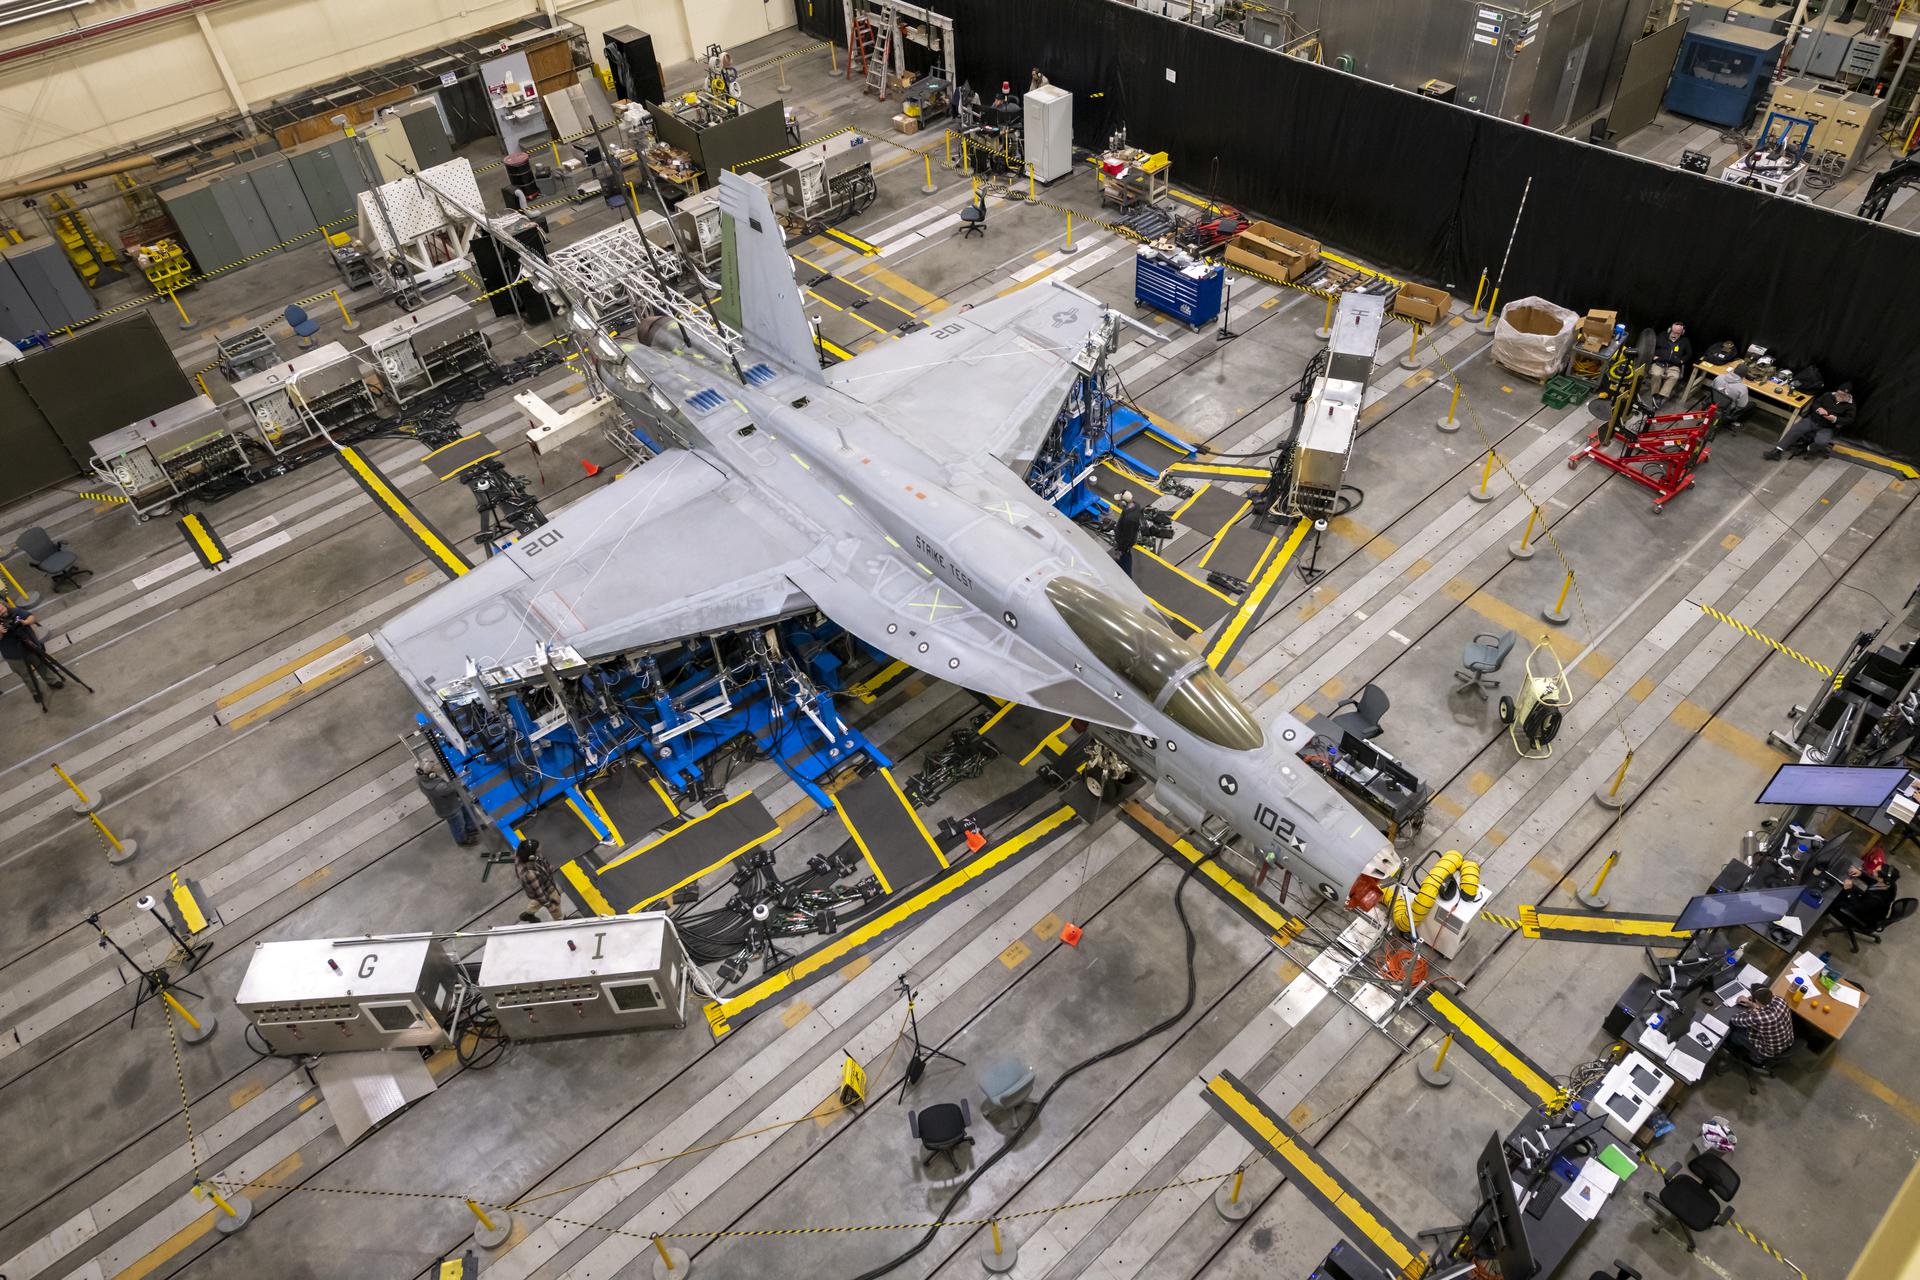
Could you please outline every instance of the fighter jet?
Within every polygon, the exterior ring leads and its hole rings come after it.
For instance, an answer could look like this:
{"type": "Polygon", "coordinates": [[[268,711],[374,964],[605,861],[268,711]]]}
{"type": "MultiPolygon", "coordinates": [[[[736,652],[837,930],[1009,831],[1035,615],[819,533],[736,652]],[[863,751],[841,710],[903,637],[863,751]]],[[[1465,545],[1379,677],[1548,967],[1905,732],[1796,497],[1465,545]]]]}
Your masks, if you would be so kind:
{"type": "Polygon", "coordinates": [[[401,613],[379,631],[377,645],[432,715],[450,682],[495,668],[602,660],[685,637],[742,631],[815,609],[878,651],[955,685],[1087,723],[1107,749],[1154,779],[1160,801],[1187,824],[1235,835],[1254,856],[1268,855],[1328,898],[1363,897],[1399,869],[1393,846],[1296,756],[1311,735],[1291,714],[1257,719],[1192,643],[1178,637],[1095,537],[1063,516],[1022,482],[1076,379],[1110,348],[1119,318],[1091,296],[1045,282],[967,310],[939,313],[927,327],[823,371],[779,223],[758,187],[721,174],[725,244],[720,307],[738,328],[678,302],[639,329],[646,341],[616,341],[547,263],[525,264],[534,282],[564,306],[604,385],[663,448],[655,457],[557,513],[546,526],[401,613]]]}

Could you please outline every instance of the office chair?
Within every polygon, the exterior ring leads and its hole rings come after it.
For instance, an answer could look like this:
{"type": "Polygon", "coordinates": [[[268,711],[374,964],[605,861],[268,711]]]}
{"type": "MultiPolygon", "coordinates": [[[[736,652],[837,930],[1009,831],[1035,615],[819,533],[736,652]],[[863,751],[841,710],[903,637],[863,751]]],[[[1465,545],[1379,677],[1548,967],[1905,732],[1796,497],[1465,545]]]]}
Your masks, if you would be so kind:
{"type": "Polygon", "coordinates": [[[284,309],[283,317],[299,340],[299,345],[303,348],[310,348],[313,344],[312,338],[319,330],[319,323],[312,319],[304,309],[296,304],[290,304],[284,309]]]}
{"type": "Polygon", "coordinates": [[[908,1112],[910,1131],[927,1153],[922,1162],[923,1169],[936,1158],[945,1157],[957,1175],[962,1171],[955,1151],[962,1146],[971,1146],[973,1140],[968,1132],[970,1113],[965,1099],[958,1103],[938,1103],[921,1110],[908,1112]]]}
{"type": "Polygon", "coordinates": [[[1022,1060],[1005,1058],[989,1062],[978,1072],[977,1081],[985,1097],[985,1112],[1016,1113],[1020,1107],[1030,1104],[1030,1096],[1036,1077],[1034,1069],[1022,1060]]]}
{"type": "Polygon", "coordinates": [[[1731,1200],[1741,1184],[1738,1174],[1715,1154],[1703,1153],[1688,1161],[1688,1171],[1663,1175],[1663,1185],[1658,1193],[1644,1192],[1643,1198],[1667,1217],[1678,1227],[1690,1253],[1697,1251],[1694,1233],[1708,1230],[1731,1219],[1731,1200]]]}
{"type": "Polygon", "coordinates": [[[1609,127],[1608,117],[1603,116],[1594,120],[1590,126],[1587,141],[1593,145],[1611,148],[1612,144],[1613,133],[1609,127]]]}
{"type": "Polygon", "coordinates": [[[1483,701],[1488,699],[1488,690],[1500,688],[1500,680],[1495,676],[1516,643],[1517,633],[1509,629],[1502,636],[1491,633],[1478,634],[1463,647],[1462,668],[1455,671],[1458,686],[1456,692],[1472,691],[1483,701]]]}
{"type": "Polygon", "coordinates": [[[1329,718],[1344,731],[1359,739],[1371,739],[1380,735],[1382,718],[1391,706],[1388,695],[1376,685],[1370,683],[1363,686],[1355,698],[1347,700],[1335,707],[1329,718]]]}
{"type": "Polygon", "coordinates": [[[1748,1083],[1750,1096],[1759,1094],[1759,1080],[1775,1078],[1777,1068],[1800,1046],[1796,1038],[1781,1053],[1769,1058],[1755,1057],[1742,1041],[1729,1038],[1725,1045],[1725,1054],[1715,1069],[1715,1075],[1722,1074],[1729,1068],[1723,1064],[1730,1063],[1740,1069],[1748,1083]]]}
{"type": "Polygon", "coordinates": [[[1858,953],[1860,936],[1878,945],[1881,935],[1889,926],[1913,915],[1920,907],[1920,899],[1908,897],[1893,901],[1883,917],[1877,921],[1869,920],[1848,909],[1844,901],[1836,905],[1830,915],[1829,922],[1823,932],[1844,931],[1852,953],[1858,953]]]}
{"type": "Polygon", "coordinates": [[[1641,1273],[1616,1259],[1612,1264],[1613,1270],[1609,1271],[1594,1271],[1588,1280],[1642,1280],[1641,1273]]]}
{"type": "Polygon", "coordinates": [[[81,576],[92,576],[92,571],[79,566],[76,554],[67,549],[64,542],[56,541],[42,527],[31,527],[20,532],[15,548],[25,554],[33,567],[52,578],[55,591],[79,588],[81,576]]]}
{"type": "Polygon", "coordinates": [[[969,235],[978,235],[984,237],[984,225],[986,218],[985,196],[976,194],[972,202],[960,211],[963,239],[969,235]]]}

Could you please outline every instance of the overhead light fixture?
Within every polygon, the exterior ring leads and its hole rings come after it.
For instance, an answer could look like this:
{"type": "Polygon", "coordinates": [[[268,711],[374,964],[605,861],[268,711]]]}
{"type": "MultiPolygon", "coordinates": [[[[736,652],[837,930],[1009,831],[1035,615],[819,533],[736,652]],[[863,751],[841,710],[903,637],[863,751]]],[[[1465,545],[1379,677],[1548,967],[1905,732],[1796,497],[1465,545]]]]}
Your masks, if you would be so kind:
{"type": "Polygon", "coordinates": [[[0,7],[0,27],[49,16],[90,5],[96,0],[23,0],[23,2],[0,7]]]}

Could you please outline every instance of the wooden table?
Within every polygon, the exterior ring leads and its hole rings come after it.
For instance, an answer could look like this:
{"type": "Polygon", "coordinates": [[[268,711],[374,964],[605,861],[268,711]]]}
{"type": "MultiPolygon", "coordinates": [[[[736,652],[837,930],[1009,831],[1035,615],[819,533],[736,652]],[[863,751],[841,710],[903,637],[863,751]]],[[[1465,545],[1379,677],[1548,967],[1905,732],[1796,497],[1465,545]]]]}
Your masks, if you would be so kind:
{"type": "MultiPolygon", "coordinates": [[[[1837,1040],[1844,1035],[1868,1000],[1868,993],[1842,979],[1839,984],[1856,992],[1860,1003],[1857,1007],[1834,999],[1831,994],[1822,990],[1811,992],[1796,1006],[1790,1006],[1797,1025],[1802,1031],[1812,1030],[1824,1041],[1837,1040]]],[[[1786,970],[1770,984],[1776,996],[1784,1000],[1792,982],[1786,970]]]]}
{"type": "MultiPolygon", "coordinates": [[[[1784,431],[1793,428],[1815,398],[1806,392],[1784,390],[1773,382],[1761,382],[1742,376],[1752,399],[1764,402],[1786,416],[1784,431]]],[[[1681,398],[1683,404],[1689,400],[1696,388],[1710,377],[1716,377],[1738,366],[1739,361],[1716,364],[1702,360],[1695,363],[1681,398]]]]}
{"type": "Polygon", "coordinates": [[[679,190],[682,198],[699,193],[702,170],[688,170],[683,173],[669,166],[656,164],[649,159],[645,165],[662,183],[679,190]]]}

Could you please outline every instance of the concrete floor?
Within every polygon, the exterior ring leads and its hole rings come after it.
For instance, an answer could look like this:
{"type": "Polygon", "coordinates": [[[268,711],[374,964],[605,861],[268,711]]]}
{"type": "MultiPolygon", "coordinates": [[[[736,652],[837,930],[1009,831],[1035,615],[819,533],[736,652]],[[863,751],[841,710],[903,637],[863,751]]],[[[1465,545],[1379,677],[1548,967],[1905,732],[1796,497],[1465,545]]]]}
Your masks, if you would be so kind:
{"type": "MultiPolygon", "coordinates": [[[[246,1047],[231,999],[253,941],[509,922],[519,902],[424,812],[397,741],[416,709],[382,665],[368,663],[265,702],[263,688],[340,637],[358,636],[438,581],[399,532],[326,463],[209,507],[241,562],[215,578],[181,565],[177,534],[63,492],[16,504],[0,524],[47,523],[99,576],[43,610],[53,642],[98,692],[64,692],[39,716],[10,677],[0,688],[0,862],[9,872],[0,945],[0,1274],[22,1277],[415,1277],[470,1240],[471,1217],[447,1192],[500,1203],[535,1195],[488,1276],[601,1278],[648,1275],[655,1232],[806,1232],[679,1240],[703,1276],[858,1275],[919,1240],[914,1229],[819,1233],[821,1227],[925,1223],[960,1183],[922,1170],[901,1109],[880,1093],[862,1112],[830,1113],[843,1050],[885,1084],[899,1077],[900,973],[919,985],[922,1033],[971,1067],[934,1066],[915,1097],[979,1099],[970,1070],[1010,1049],[1033,1061],[1043,1090],[1069,1065],[1176,1012],[1186,994],[1175,870],[1109,813],[715,1046],[704,1031],[521,1046],[490,1072],[434,1058],[438,1092],[346,1150],[305,1075],[246,1047]],[[221,1018],[209,1044],[181,1048],[182,1076],[150,1010],[128,1028],[129,987],[82,920],[91,911],[132,948],[160,955],[132,902],[176,867],[199,879],[221,909],[213,958],[191,981],[221,1018]],[[66,807],[52,761],[106,794],[105,820],[141,842],[137,860],[116,868],[66,807]],[[195,1171],[250,1185],[255,1221],[227,1238],[187,1190],[195,1171]],[[1077,949],[1057,941],[1063,919],[1087,929],[1077,949]]],[[[1832,656],[1906,597],[1920,553],[1913,484],[1838,460],[1767,465],[1759,432],[1723,437],[1696,488],[1656,517],[1644,491],[1598,469],[1563,466],[1588,427],[1486,359],[1486,340],[1456,316],[1435,330],[1421,372],[1398,369],[1408,329],[1390,325],[1351,473],[1365,500],[1328,531],[1316,586],[1290,575],[1229,674],[1256,706],[1322,709],[1371,680],[1392,696],[1383,742],[1438,789],[1421,845],[1474,851],[1499,910],[1561,904],[1619,848],[1608,891],[1622,910],[1675,908],[1709,878],[1763,814],[1749,802],[1781,758],[1763,740],[1820,677],[1697,613],[1708,601],[1807,653],[1832,656]],[[1466,500],[1490,444],[1527,485],[1579,581],[1578,611],[1550,640],[1573,672],[1578,700],[1549,761],[1517,761],[1488,704],[1450,692],[1462,641],[1511,627],[1531,643],[1564,571],[1556,555],[1510,559],[1530,507],[1501,475],[1486,506],[1466,500]],[[1436,362],[1459,372],[1468,429],[1441,435],[1436,362]],[[1632,744],[1631,805],[1616,815],[1590,800],[1632,744]]],[[[1290,1015],[1274,1001],[1301,980],[1297,964],[1196,884],[1181,899],[1198,937],[1195,1003],[1174,1029],[1069,1081],[1018,1145],[958,1201],[956,1219],[1002,1218],[1023,1278],[1305,1275],[1337,1231],[1262,1163],[1248,1173],[1255,1215],[1230,1226],[1206,1204],[1213,1185],[1152,1190],[1233,1170],[1248,1148],[1197,1100],[1198,1081],[1223,1066],[1238,1073],[1408,1232],[1463,1221],[1473,1208],[1472,1154],[1521,1104],[1463,1056],[1444,1095],[1418,1084],[1407,1054],[1334,999],[1290,1015]]],[[[1842,961],[1874,994],[1854,1033],[1750,1098],[1738,1077],[1712,1079],[1686,1096],[1656,1157],[1669,1164],[1703,1118],[1727,1116],[1740,1134],[1740,1220],[1814,1278],[1843,1276],[1920,1148],[1918,996],[1886,979],[1915,944],[1911,931],[1842,961]]],[[[817,51],[785,62],[793,101],[813,120],[875,129],[881,200],[850,228],[887,248],[872,259],[818,237],[795,251],[922,318],[1044,275],[1130,303],[1128,246],[1102,227],[1086,176],[1049,187],[1043,205],[995,204],[982,240],[939,225],[964,201],[965,180],[935,163],[929,197],[920,160],[817,51]],[[1059,258],[1071,207],[1079,253],[1059,258]]],[[[1318,300],[1243,281],[1228,343],[1160,321],[1172,343],[1122,351],[1121,374],[1138,403],[1223,453],[1256,451],[1280,433],[1321,313],[1318,300]]],[[[1607,1047],[1597,1023],[1640,962],[1634,949],[1529,942],[1482,921],[1451,968],[1477,1010],[1549,1070],[1564,1073],[1607,1047]]],[[[1580,1278],[1618,1256],[1649,1277],[1794,1275],[1738,1234],[1713,1232],[1692,1258],[1643,1211],[1638,1173],[1560,1274],[1580,1278]]],[[[853,714],[908,772],[973,706],[951,687],[914,679],[853,714]]],[[[207,320],[267,314],[332,282],[315,252],[231,272],[188,300],[207,320]]],[[[504,396],[462,420],[494,434],[552,511],[592,484],[574,458],[531,459],[504,396]]],[[[784,866],[840,842],[840,830],[763,764],[741,772],[787,823],[776,850],[784,866]]],[[[372,453],[452,536],[474,527],[468,496],[411,465],[419,446],[389,440],[372,453]]],[[[950,1227],[894,1274],[977,1275],[984,1228],[950,1227]]],[[[854,351],[892,340],[859,316],[824,312],[830,338],[854,351]]],[[[1007,1125],[979,1121],[973,1166],[1004,1146],[1007,1125]]],[[[579,381],[557,369],[534,384],[564,403],[579,381]]],[[[189,371],[207,360],[204,329],[178,339],[189,371]]],[[[966,810],[977,789],[954,791],[930,818],[966,810]]],[[[1166,553],[1190,566],[1203,547],[1188,533],[1166,553]]],[[[790,35],[740,53],[740,62],[803,43],[790,35]]],[[[500,325],[503,355],[540,341],[500,325]]],[[[771,96],[771,71],[749,78],[749,98],[771,96]]],[[[601,224],[592,210],[560,236],[601,224]]]]}

